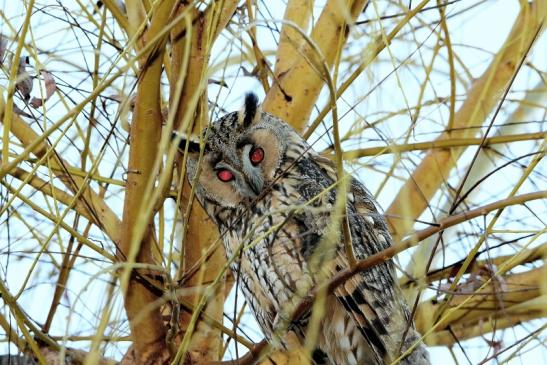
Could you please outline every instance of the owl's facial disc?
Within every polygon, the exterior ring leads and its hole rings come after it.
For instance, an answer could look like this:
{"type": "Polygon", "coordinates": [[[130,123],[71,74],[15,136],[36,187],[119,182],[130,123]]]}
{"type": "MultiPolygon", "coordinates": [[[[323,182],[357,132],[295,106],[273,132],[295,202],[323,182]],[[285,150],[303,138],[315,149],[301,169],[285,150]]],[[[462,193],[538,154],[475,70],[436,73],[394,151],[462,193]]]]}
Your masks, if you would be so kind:
{"type": "Polygon", "coordinates": [[[227,185],[236,192],[240,194],[242,198],[253,200],[262,192],[263,182],[260,169],[256,167],[252,167],[252,170],[248,170],[243,164],[243,168],[240,172],[224,161],[220,161],[213,167],[220,184],[225,184],[227,185]]]}
{"type": "Polygon", "coordinates": [[[212,123],[202,134],[205,140],[200,143],[191,143],[187,137],[180,145],[181,149],[189,152],[187,162],[187,175],[191,184],[195,186],[196,195],[211,217],[216,217],[218,212],[247,206],[257,201],[258,197],[265,196],[272,183],[277,179],[287,146],[294,132],[281,120],[262,111],[255,94],[246,94],[243,110],[230,113],[212,123]]]}

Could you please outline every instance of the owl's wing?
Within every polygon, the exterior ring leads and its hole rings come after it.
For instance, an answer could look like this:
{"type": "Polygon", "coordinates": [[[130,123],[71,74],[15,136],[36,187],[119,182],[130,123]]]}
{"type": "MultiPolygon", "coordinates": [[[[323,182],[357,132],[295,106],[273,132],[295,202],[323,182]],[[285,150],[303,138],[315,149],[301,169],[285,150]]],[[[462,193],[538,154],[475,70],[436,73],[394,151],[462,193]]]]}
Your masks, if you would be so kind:
{"type": "MultiPolygon", "coordinates": [[[[390,359],[398,353],[403,333],[409,320],[409,312],[398,288],[395,276],[393,262],[384,262],[357,274],[335,289],[334,294],[348,312],[363,336],[375,353],[378,363],[383,363],[385,358],[390,359]]],[[[353,246],[356,258],[360,260],[391,246],[391,239],[384,218],[377,210],[373,198],[359,181],[352,179],[348,192],[347,203],[348,218],[351,231],[353,246]]],[[[331,275],[350,266],[342,243],[337,249],[331,275]]],[[[334,164],[325,158],[319,157],[316,162],[328,176],[335,176],[334,164]]]]}

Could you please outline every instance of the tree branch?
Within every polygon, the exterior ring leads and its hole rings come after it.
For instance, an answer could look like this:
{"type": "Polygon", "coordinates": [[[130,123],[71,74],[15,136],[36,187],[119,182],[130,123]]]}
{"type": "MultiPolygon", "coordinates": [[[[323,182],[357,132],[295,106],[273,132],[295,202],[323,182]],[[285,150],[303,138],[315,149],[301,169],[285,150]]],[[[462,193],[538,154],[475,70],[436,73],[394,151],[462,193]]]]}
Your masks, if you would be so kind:
{"type": "MultiPolygon", "coordinates": [[[[456,138],[468,138],[474,134],[475,129],[470,127],[480,126],[499,100],[499,96],[513,76],[519,62],[525,55],[528,46],[534,38],[544,19],[546,5],[544,1],[535,1],[530,4],[524,2],[512,30],[500,51],[483,74],[473,85],[467,93],[468,97],[455,115],[454,120],[454,130],[446,130],[436,141],[440,141],[456,138]]],[[[464,151],[462,147],[432,150],[426,155],[399,192],[386,212],[388,216],[403,216],[402,220],[387,219],[394,235],[402,236],[410,229],[414,220],[420,216],[442,183],[447,180],[449,174],[464,151]]]]}
{"type": "MultiPolygon", "coordinates": [[[[525,272],[498,278],[492,278],[491,282],[484,288],[478,291],[474,290],[473,287],[481,284],[472,282],[461,284],[462,291],[458,293],[450,300],[448,309],[455,307],[472,297],[464,306],[450,313],[449,317],[443,318],[443,322],[436,327],[435,332],[424,339],[428,345],[445,345],[452,344],[455,340],[449,330],[456,334],[457,340],[462,340],[477,336],[495,330],[499,330],[523,321],[543,317],[545,313],[545,296],[541,296],[541,283],[544,278],[545,266],[525,272]]],[[[415,322],[416,326],[421,333],[427,332],[432,326],[432,318],[431,313],[435,313],[442,305],[436,298],[421,302],[416,313],[415,322]]]]}
{"type": "MultiPolygon", "coordinates": [[[[433,227],[419,231],[401,242],[370,256],[363,260],[357,262],[354,266],[345,269],[339,272],[325,283],[312,290],[308,296],[300,302],[291,315],[291,322],[297,321],[303,315],[309,311],[313,304],[317,293],[321,293],[326,289],[326,293],[333,293],[335,289],[357,274],[392,258],[397,254],[407,249],[416,245],[426,238],[447,228],[489,213],[508,206],[520,204],[528,201],[547,198],[547,191],[540,191],[540,192],[525,194],[502,200],[459,214],[448,217],[441,221],[438,226],[433,227]]],[[[248,355],[245,361],[237,364],[249,364],[248,355]]],[[[424,310],[425,313],[433,313],[428,311],[424,310]]],[[[227,365],[231,363],[226,362],[227,365]]]]}
{"type": "Polygon", "coordinates": [[[456,138],[441,140],[436,140],[429,142],[421,142],[397,145],[397,143],[382,147],[372,147],[354,150],[348,150],[343,153],[344,160],[351,160],[362,157],[404,152],[425,150],[442,149],[457,147],[478,145],[487,146],[495,144],[504,144],[512,142],[535,140],[542,140],[545,136],[545,132],[536,132],[534,133],[526,133],[489,137],[483,140],[482,138],[456,138]]]}
{"type": "MultiPolygon", "coordinates": [[[[192,27],[188,28],[185,24],[181,24],[171,32],[173,77],[170,87],[170,107],[173,114],[175,130],[200,132],[208,123],[208,104],[206,90],[208,78],[208,64],[211,50],[216,39],[229,22],[236,9],[238,1],[234,0],[212,2],[204,12],[191,8],[192,27]]],[[[219,246],[203,261],[204,252],[209,252],[212,244],[218,241],[218,230],[198,202],[193,202],[193,196],[185,175],[184,156],[177,157],[178,183],[181,194],[177,199],[180,215],[184,221],[179,269],[176,285],[180,287],[191,287],[213,282],[220,272],[226,260],[222,247],[219,246]]],[[[170,346],[174,348],[182,341],[181,337],[192,336],[187,351],[193,361],[215,361],[220,357],[221,341],[220,332],[206,321],[200,319],[194,329],[191,325],[192,314],[185,311],[180,314],[176,324],[169,335],[170,346]]],[[[224,286],[220,285],[203,311],[206,316],[222,323],[223,307],[226,291],[224,286]]],[[[188,301],[193,304],[199,301],[200,293],[190,297],[188,301]]],[[[181,5],[177,12],[186,11],[186,6],[181,5]]]]}
{"type": "MultiPolygon", "coordinates": [[[[166,0],[160,4],[152,15],[151,24],[141,39],[142,44],[149,44],[155,39],[154,44],[150,51],[144,54],[141,59],[141,73],[139,77],[136,99],[131,126],[128,171],[122,224],[123,234],[120,246],[120,251],[128,264],[121,274],[120,285],[124,293],[124,304],[133,336],[133,345],[136,363],[159,363],[169,357],[166,347],[165,338],[166,331],[159,308],[145,309],[159,298],[144,285],[131,278],[131,267],[134,262],[153,263],[152,250],[155,243],[152,212],[145,211],[146,204],[151,196],[150,186],[156,177],[155,164],[160,153],[158,149],[163,120],[161,110],[161,82],[163,54],[165,50],[166,36],[156,39],[170,18],[175,4],[175,0],[166,0]],[[143,314],[143,309],[148,312],[143,314]]],[[[139,22],[140,18],[131,17],[130,21],[139,22]]],[[[137,24],[128,25],[135,30],[137,24]]]]}
{"type": "MultiPolygon", "coordinates": [[[[301,55],[288,70],[278,76],[267,95],[262,105],[264,110],[281,118],[301,132],[304,128],[312,108],[323,86],[325,81],[321,73],[317,69],[317,65],[324,61],[331,68],[339,55],[349,33],[348,22],[354,21],[364,6],[364,1],[353,1],[349,6],[344,2],[337,0],[329,0],[323,10],[311,33],[311,40],[317,44],[321,53],[319,56],[307,42],[301,49],[301,55]],[[347,14],[351,14],[351,19],[346,18],[347,14]]],[[[285,64],[285,60],[280,60],[281,64],[285,64]]],[[[291,59],[295,56],[291,55],[291,59]]]]}
{"type": "MultiPolygon", "coordinates": [[[[76,195],[80,190],[84,191],[79,196],[77,204],[85,206],[89,214],[93,216],[92,221],[108,235],[113,242],[120,243],[120,220],[110,207],[106,204],[102,198],[88,186],[89,178],[76,175],[69,172],[73,168],[64,160],[59,157],[56,152],[43,141],[41,141],[32,149],[32,153],[40,159],[44,159],[50,156],[50,160],[48,165],[64,185],[76,195]]],[[[40,136],[18,115],[13,115],[11,126],[11,132],[25,146],[31,146],[35,141],[40,140],[40,136]]],[[[3,100],[0,95],[0,116],[3,116],[3,100]]],[[[14,166],[5,171],[7,173],[12,173],[18,169],[14,166]]]]}

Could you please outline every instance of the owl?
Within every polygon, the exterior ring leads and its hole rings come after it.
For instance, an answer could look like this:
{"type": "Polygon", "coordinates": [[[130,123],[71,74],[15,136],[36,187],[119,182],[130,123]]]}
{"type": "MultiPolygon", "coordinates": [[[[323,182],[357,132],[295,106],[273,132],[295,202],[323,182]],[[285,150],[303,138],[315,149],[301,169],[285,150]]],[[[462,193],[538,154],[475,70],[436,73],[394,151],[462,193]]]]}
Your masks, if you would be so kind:
{"type": "MultiPolygon", "coordinates": [[[[335,165],[328,159],[319,155],[295,130],[282,120],[261,110],[257,97],[252,93],[246,95],[243,109],[226,115],[206,127],[199,141],[182,137],[178,148],[188,151],[187,176],[198,200],[219,229],[231,268],[251,310],[268,341],[283,345],[282,332],[291,332],[304,344],[309,335],[307,326],[312,316],[312,311],[291,322],[291,311],[312,290],[340,271],[349,267],[340,221],[340,214],[335,214],[338,185],[335,165]]],[[[360,364],[389,364],[421,339],[413,326],[408,308],[397,284],[393,262],[388,261],[359,273],[324,297],[324,314],[320,320],[310,357],[311,363],[339,365],[360,364]]],[[[379,213],[374,199],[357,179],[351,178],[347,185],[346,209],[355,259],[360,260],[389,247],[392,241],[383,216],[379,213]]],[[[427,352],[422,345],[417,345],[411,353],[401,360],[401,364],[429,364],[427,352]]]]}

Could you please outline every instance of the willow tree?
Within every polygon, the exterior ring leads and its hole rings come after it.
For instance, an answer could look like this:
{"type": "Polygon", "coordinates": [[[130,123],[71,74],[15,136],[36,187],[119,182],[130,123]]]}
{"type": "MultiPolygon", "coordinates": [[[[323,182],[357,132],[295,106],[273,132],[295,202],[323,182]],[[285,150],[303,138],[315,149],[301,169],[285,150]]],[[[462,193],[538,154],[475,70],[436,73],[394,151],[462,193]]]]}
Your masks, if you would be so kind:
{"type": "MultiPolygon", "coordinates": [[[[315,4],[308,0],[280,2],[242,1],[77,1],[73,3],[28,0],[3,3],[0,25],[2,151],[1,162],[1,300],[0,324],[5,342],[1,352],[26,353],[45,365],[65,356],[69,363],[100,363],[145,364],[184,363],[209,364],[238,357],[237,363],[306,363],[306,355],[297,347],[286,352],[261,341],[250,318],[227,265],[219,234],[196,201],[185,177],[185,155],[172,144],[172,132],[198,133],[212,120],[239,105],[245,88],[260,90],[264,110],[284,119],[326,155],[361,177],[383,205],[396,245],[349,268],[338,280],[395,256],[402,284],[424,342],[432,347],[433,355],[487,360],[496,357],[507,360],[544,346],[545,311],[544,270],[545,197],[544,132],[546,89],[541,53],[547,4],[540,0],[510,4],[521,9],[500,26],[507,35],[494,41],[495,53],[475,47],[462,33],[469,19],[484,23],[499,11],[483,2],[327,0],[315,4]],[[333,133],[340,133],[341,149],[335,148],[333,133]]],[[[471,38],[489,37],[487,27],[471,38]]]]}

